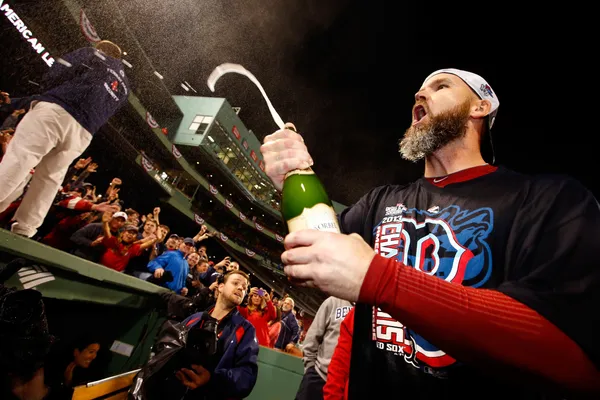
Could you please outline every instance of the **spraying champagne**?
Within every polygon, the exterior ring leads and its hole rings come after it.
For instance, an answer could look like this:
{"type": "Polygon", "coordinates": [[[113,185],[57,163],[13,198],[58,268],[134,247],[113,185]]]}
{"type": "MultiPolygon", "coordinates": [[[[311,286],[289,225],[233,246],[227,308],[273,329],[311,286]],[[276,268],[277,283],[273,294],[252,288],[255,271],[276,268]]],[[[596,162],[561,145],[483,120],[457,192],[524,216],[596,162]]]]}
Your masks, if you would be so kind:
{"type": "MultiPolygon", "coordinates": [[[[290,232],[305,229],[313,229],[339,233],[340,231],[336,215],[331,202],[322,184],[313,170],[309,168],[292,170],[286,174],[282,191],[282,214],[290,232]]],[[[239,64],[225,63],[215,68],[207,80],[208,87],[214,92],[216,83],[225,73],[236,73],[246,76],[257,86],[264,98],[274,121],[282,129],[287,128],[295,131],[294,127],[286,126],[272,104],[262,86],[256,77],[239,64]]]]}

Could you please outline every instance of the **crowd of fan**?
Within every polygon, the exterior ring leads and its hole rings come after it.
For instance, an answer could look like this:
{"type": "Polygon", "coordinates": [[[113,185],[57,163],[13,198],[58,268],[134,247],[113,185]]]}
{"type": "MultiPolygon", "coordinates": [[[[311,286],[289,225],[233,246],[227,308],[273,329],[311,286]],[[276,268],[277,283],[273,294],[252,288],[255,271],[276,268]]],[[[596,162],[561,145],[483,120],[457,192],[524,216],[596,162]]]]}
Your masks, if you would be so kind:
{"type": "MultiPolygon", "coordinates": [[[[51,209],[34,239],[44,244],[109,268],[167,288],[175,294],[192,299],[202,309],[207,309],[215,302],[217,293],[215,289],[221,277],[228,272],[239,269],[239,263],[226,257],[216,264],[210,261],[203,241],[215,235],[204,224],[194,237],[184,237],[172,232],[170,227],[160,221],[161,208],[155,207],[148,215],[127,207],[118,194],[123,183],[119,177],[113,178],[103,192],[86,180],[97,171],[98,165],[89,157],[77,160],[69,169],[51,209]]],[[[255,287],[250,290],[240,311],[256,328],[259,345],[293,352],[302,335],[302,320],[297,319],[293,300],[286,296],[280,301],[271,293],[255,287]]],[[[223,231],[232,238],[266,257],[279,255],[262,245],[258,237],[248,238],[240,234],[234,226],[224,224],[223,231]]],[[[4,155],[5,147],[10,141],[16,126],[26,112],[25,108],[16,110],[4,118],[1,135],[4,155]]],[[[0,227],[9,228],[22,196],[0,214],[0,227]]]]}
{"type": "MultiPolygon", "coordinates": [[[[183,296],[196,292],[202,286],[209,286],[228,270],[238,269],[239,265],[228,257],[216,264],[209,262],[205,247],[200,242],[215,235],[203,226],[195,237],[183,237],[171,232],[170,227],[160,222],[160,207],[154,208],[151,213],[143,214],[131,208],[125,208],[125,203],[118,195],[123,182],[115,176],[103,192],[85,180],[98,169],[98,165],[90,158],[81,158],[71,166],[44,222],[33,239],[45,244],[107,267],[165,287],[183,296]]],[[[18,124],[27,111],[26,106],[4,115],[0,137],[3,156],[18,124]]],[[[16,211],[21,203],[22,195],[8,206],[0,215],[0,226],[9,229],[16,211]]],[[[3,93],[2,98],[6,99],[8,95],[3,93]]],[[[36,171],[32,170],[30,176],[36,171]]]]}

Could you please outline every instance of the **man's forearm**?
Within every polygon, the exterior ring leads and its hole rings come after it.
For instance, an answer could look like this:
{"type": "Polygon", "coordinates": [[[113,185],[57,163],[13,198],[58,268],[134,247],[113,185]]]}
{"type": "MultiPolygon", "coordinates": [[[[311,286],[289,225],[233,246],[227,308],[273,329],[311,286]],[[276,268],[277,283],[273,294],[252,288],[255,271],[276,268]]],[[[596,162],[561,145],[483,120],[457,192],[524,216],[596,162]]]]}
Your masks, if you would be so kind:
{"type": "Polygon", "coordinates": [[[103,231],[105,238],[111,238],[112,236],[108,222],[103,222],[103,231]]]}
{"type": "Polygon", "coordinates": [[[579,346],[549,321],[525,305],[495,290],[479,289],[461,286],[418,271],[392,259],[387,259],[378,255],[373,259],[361,288],[359,302],[375,305],[456,359],[483,368],[505,372],[515,378],[525,375],[527,371],[544,382],[551,382],[575,390],[600,390],[600,373],[579,346]]]}

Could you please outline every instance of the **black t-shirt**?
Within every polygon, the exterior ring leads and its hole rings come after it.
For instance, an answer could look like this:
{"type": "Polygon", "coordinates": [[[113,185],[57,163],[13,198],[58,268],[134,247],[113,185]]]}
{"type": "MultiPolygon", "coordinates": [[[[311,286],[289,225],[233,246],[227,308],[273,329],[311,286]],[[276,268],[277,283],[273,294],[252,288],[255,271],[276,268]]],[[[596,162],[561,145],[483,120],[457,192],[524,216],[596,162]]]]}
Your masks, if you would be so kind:
{"type": "MultiPolygon", "coordinates": [[[[406,186],[383,186],[373,190],[339,216],[343,233],[359,233],[382,257],[393,257],[407,265],[445,280],[471,287],[495,289],[527,305],[556,325],[580,346],[596,365],[600,365],[600,347],[597,343],[600,336],[600,277],[596,254],[600,249],[600,210],[593,195],[577,182],[567,177],[549,176],[530,177],[500,167],[494,172],[465,182],[453,183],[443,188],[435,186],[424,178],[406,186]]],[[[399,398],[409,394],[414,398],[439,399],[449,397],[487,399],[553,398],[499,381],[481,371],[461,363],[382,311],[366,304],[356,304],[350,378],[350,399],[364,399],[376,393],[398,394],[386,398],[399,398]]]]}

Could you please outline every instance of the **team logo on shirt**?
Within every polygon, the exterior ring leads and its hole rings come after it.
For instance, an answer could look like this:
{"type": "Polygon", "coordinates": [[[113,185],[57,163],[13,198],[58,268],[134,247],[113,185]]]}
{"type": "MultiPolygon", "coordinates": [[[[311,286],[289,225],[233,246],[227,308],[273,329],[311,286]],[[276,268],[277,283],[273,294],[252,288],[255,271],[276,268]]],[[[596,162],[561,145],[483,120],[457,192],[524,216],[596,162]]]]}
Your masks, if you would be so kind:
{"type": "MultiPolygon", "coordinates": [[[[374,247],[376,252],[386,258],[393,258],[424,273],[464,286],[479,287],[489,279],[492,268],[491,248],[486,241],[493,228],[493,211],[489,208],[482,208],[474,210],[463,210],[454,205],[442,209],[436,206],[426,211],[406,208],[401,215],[390,215],[386,206],[386,215],[374,231],[374,247]]],[[[373,313],[373,339],[377,347],[403,357],[406,362],[431,374],[441,376],[439,369],[450,366],[456,362],[453,358],[431,344],[412,330],[375,307],[373,313]]]]}
{"type": "Polygon", "coordinates": [[[429,213],[436,214],[440,211],[440,207],[438,206],[434,206],[432,207],[427,210],[429,213]]]}
{"type": "Polygon", "coordinates": [[[113,76],[116,79],[109,83],[105,82],[103,86],[111,97],[117,102],[121,100],[118,95],[121,91],[124,96],[128,96],[128,89],[126,84],[122,77],[116,72],[110,68],[107,68],[107,72],[113,76]],[[122,90],[119,89],[122,88],[122,90]]]}
{"type": "Polygon", "coordinates": [[[386,207],[385,210],[385,215],[388,216],[393,216],[402,214],[402,213],[407,210],[406,206],[401,203],[399,203],[395,205],[397,206],[390,207],[386,207]]]}

